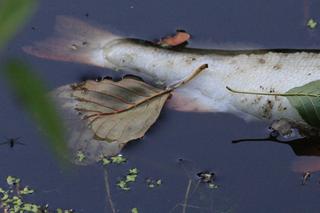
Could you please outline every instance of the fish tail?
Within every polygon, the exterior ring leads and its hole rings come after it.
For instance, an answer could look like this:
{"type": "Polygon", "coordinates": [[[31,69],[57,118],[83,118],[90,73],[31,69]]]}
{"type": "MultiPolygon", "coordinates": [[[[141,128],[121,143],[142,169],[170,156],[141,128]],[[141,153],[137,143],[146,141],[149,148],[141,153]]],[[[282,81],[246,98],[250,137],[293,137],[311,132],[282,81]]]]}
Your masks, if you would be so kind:
{"type": "Polygon", "coordinates": [[[104,46],[109,42],[120,37],[113,34],[103,29],[89,24],[74,18],[63,16],[57,16],[54,36],[51,37],[39,42],[35,42],[32,46],[23,46],[24,51],[30,54],[42,58],[63,61],[69,61],[88,64],[104,67],[105,63],[102,52],[104,46]]]}

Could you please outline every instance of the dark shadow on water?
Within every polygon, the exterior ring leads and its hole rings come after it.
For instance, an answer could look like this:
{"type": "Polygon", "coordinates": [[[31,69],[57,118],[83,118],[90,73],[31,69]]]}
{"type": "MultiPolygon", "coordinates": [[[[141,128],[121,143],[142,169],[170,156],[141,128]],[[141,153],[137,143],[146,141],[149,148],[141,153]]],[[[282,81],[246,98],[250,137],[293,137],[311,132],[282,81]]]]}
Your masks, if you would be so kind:
{"type": "Polygon", "coordinates": [[[309,137],[301,138],[290,140],[283,140],[276,138],[278,137],[268,136],[270,137],[262,138],[249,138],[245,139],[233,140],[232,143],[237,144],[237,143],[252,142],[250,143],[257,142],[270,142],[274,143],[287,145],[291,147],[295,154],[295,155],[300,156],[320,156],[320,138],[318,137],[309,137]]]}

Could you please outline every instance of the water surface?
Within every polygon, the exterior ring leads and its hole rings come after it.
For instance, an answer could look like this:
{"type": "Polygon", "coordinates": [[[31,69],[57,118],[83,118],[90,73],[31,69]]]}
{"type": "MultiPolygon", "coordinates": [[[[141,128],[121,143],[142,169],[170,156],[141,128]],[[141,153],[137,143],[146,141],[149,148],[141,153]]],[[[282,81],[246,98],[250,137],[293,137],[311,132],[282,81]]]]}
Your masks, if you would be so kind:
{"type": "MultiPolygon", "coordinates": [[[[184,200],[189,177],[196,183],[196,173],[205,170],[213,171],[217,177],[215,182],[220,188],[212,190],[201,184],[190,196],[187,212],[234,212],[238,213],[257,212],[319,212],[320,205],[318,199],[320,194],[319,177],[317,173],[313,174],[307,185],[301,186],[301,174],[291,171],[292,162],[302,157],[296,156],[290,146],[268,142],[232,144],[232,140],[243,138],[262,138],[267,136],[267,124],[260,122],[249,123],[228,114],[211,114],[181,113],[165,108],[157,122],[143,139],[130,144],[122,153],[129,160],[126,165],[109,167],[111,191],[116,208],[121,212],[129,212],[131,208],[136,207],[142,212],[182,212],[181,206],[173,208],[184,200]],[[129,192],[120,191],[116,186],[117,179],[135,166],[140,170],[138,180],[129,192]],[[147,189],[144,179],[148,177],[161,178],[163,183],[158,189],[147,189]],[[185,159],[183,166],[178,163],[179,159],[185,159]]],[[[173,32],[177,29],[184,29],[191,33],[193,37],[190,45],[194,47],[227,47],[248,46],[270,48],[320,48],[318,28],[311,32],[305,25],[308,18],[320,18],[319,11],[320,3],[316,1],[289,1],[255,1],[251,0],[201,1],[187,0],[183,1],[111,0],[80,0],[56,1],[42,0],[38,12],[28,24],[11,43],[5,53],[5,57],[18,57],[31,64],[50,89],[66,84],[80,81],[85,76],[98,76],[113,75],[111,70],[84,65],[43,60],[27,55],[21,50],[22,46],[44,38],[52,34],[55,17],[59,15],[68,15],[99,24],[125,35],[152,40],[173,32]]],[[[111,212],[106,197],[103,167],[97,164],[89,166],[74,166],[68,170],[62,170],[46,143],[39,130],[8,89],[6,82],[0,77],[0,118],[2,122],[0,138],[20,136],[26,146],[16,146],[12,149],[6,146],[0,146],[1,185],[7,175],[20,176],[24,183],[30,185],[38,190],[31,198],[39,203],[48,203],[53,207],[72,208],[79,212],[111,212]]]]}

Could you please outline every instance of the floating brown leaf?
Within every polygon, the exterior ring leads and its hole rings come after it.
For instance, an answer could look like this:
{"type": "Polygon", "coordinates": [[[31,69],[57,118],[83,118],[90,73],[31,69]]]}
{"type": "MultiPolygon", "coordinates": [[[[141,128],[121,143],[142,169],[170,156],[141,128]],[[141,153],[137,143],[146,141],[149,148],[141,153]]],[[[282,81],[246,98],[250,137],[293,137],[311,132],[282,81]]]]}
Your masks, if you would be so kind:
{"type": "Polygon", "coordinates": [[[67,126],[77,126],[76,131],[71,128],[71,145],[74,150],[83,152],[86,156],[86,160],[90,161],[95,160],[100,156],[109,156],[118,154],[122,147],[129,141],[143,137],[146,132],[156,120],[160,113],[162,108],[174,89],[186,83],[207,67],[207,65],[202,65],[192,73],[192,75],[180,82],[165,89],[160,89],[152,86],[140,80],[128,77],[117,82],[107,79],[98,82],[90,80],[77,84],[67,85],[59,88],[52,94],[56,97],[58,105],[60,105],[67,121],[67,126]]]}

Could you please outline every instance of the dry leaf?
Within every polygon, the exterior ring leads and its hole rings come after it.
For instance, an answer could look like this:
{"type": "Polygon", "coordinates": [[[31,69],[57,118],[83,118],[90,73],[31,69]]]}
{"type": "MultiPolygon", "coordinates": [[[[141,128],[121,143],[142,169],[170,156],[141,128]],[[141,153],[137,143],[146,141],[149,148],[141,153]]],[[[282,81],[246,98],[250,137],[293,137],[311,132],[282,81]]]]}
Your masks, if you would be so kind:
{"type": "Polygon", "coordinates": [[[189,77],[182,81],[165,89],[160,89],[152,86],[140,80],[134,78],[128,77],[116,82],[109,79],[105,79],[99,82],[90,80],[77,84],[63,86],[54,91],[53,95],[62,112],[71,133],[70,138],[70,144],[72,149],[76,152],[80,151],[84,153],[86,157],[81,163],[86,163],[98,160],[101,155],[106,156],[110,156],[118,154],[124,145],[129,141],[143,137],[146,132],[157,119],[163,106],[173,90],[181,85],[186,83],[207,67],[207,65],[203,65],[196,70],[189,77]]]}

